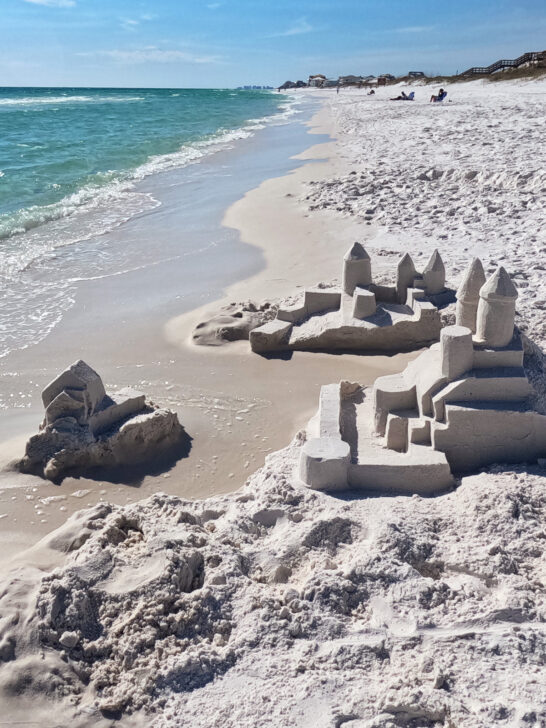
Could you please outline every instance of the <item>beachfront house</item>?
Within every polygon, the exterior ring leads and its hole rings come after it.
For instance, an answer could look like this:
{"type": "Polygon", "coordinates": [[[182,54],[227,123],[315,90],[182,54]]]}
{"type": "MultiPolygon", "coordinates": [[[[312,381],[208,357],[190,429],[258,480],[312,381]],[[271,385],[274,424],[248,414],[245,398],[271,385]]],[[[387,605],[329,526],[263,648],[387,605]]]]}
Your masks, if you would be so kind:
{"type": "Polygon", "coordinates": [[[339,86],[360,86],[365,81],[364,77],[360,76],[351,75],[339,76],[339,86]]]}
{"type": "Polygon", "coordinates": [[[326,76],[319,74],[309,76],[308,83],[308,87],[323,87],[324,83],[326,80],[326,76]]]}
{"type": "Polygon", "coordinates": [[[408,75],[410,78],[423,78],[425,77],[425,73],[421,71],[410,71],[409,70],[408,75]]]}

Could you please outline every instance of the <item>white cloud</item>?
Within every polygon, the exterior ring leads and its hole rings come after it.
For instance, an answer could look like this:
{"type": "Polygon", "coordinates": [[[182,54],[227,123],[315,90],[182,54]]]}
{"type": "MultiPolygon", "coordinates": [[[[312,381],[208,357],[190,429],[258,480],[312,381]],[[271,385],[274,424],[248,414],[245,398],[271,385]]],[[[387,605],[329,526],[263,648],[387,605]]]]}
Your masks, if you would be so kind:
{"type": "Polygon", "coordinates": [[[222,62],[220,56],[206,55],[200,55],[189,52],[177,50],[162,50],[151,47],[146,47],[141,49],[125,50],[121,49],[103,50],[93,52],[77,54],[81,56],[98,56],[108,58],[114,61],[125,64],[162,63],[214,64],[222,62]]]}
{"type": "Polygon", "coordinates": [[[315,29],[307,20],[307,19],[303,17],[296,20],[284,31],[278,33],[274,33],[271,37],[285,37],[309,33],[314,31],[315,29]]]}
{"type": "Polygon", "coordinates": [[[134,32],[141,23],[153,20],[158,16],[150,14],[141,14],[138,19],[132,18],[120,18],[120,26],[123,30],[132,31],[134,32]]]}
{"type": "Polygon", "coordinates": [[[49,7],[54,7],[63,8],[72,7],[76,5],[75,0],[24,0],[25,2],[38,5],[49,7]]]}
{"type": "Polygon", "coordinates": [[[124,30],[134,32],[140,24],[140,21],[134,19],[128,18],[120,18],[120,27],[124,30]]]}

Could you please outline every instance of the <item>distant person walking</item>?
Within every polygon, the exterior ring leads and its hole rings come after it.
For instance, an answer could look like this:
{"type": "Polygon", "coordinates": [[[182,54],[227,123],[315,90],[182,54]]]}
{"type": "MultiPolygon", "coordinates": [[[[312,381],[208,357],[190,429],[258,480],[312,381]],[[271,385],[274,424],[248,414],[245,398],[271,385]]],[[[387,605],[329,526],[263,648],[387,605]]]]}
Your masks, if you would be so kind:
{"type": "Polygon", "coordinates": [[[337,84],[336,89],[336,94],[339,94],[339,90],[340,88],[339,84],[337,84]]]}

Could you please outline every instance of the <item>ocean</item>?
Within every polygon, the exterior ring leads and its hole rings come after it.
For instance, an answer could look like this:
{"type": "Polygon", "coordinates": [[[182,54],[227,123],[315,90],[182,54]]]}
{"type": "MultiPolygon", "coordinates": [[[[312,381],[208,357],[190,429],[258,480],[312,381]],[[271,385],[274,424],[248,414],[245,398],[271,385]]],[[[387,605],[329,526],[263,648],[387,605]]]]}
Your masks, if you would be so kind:
{"type": "MultiPolygon", "coordinates": [[[[63,308],[69,305],[57,276],[59,256],[69,257],[71,246],[114,229],[133,217],[154,209],[160,204],[149,191],[140,190],[142,179],[161,172],[195,164],[251,135],[268,124],[285,123],[296,110],[294,99],[271,91],[175,89],[0,88],[0,283],[3,301],[0,313],[0,356],[35,342],[38,330],[43,337],[58,320],[63,308]]],[[[89,266],[73,274],[83,277],[97,274],[97,261],[90,252],[89,266]]]]}

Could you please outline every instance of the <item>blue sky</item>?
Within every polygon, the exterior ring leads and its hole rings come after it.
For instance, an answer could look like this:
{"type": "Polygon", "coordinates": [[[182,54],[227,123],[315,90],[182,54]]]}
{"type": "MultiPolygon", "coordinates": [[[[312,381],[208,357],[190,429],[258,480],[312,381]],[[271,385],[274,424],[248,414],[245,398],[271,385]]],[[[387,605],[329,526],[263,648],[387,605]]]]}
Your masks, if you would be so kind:
{"type": "Polygon", "coordinates": [[[250,84],[278,85],[288,79],[306,79],[310,73],[323,73],[332,78],[344,74],[406,73],[409,69],[434,73],[449,73],[546,47],[546,0],[457,0],[228,0],[2,0],[0,23],[3,41],[0,50],[0,85],[222,87],[250,84]]]}

